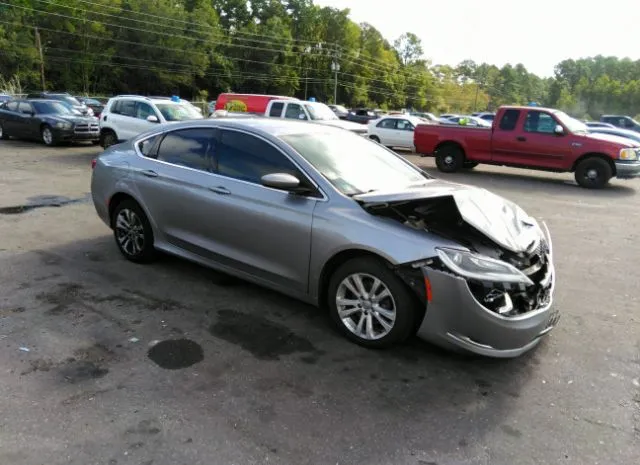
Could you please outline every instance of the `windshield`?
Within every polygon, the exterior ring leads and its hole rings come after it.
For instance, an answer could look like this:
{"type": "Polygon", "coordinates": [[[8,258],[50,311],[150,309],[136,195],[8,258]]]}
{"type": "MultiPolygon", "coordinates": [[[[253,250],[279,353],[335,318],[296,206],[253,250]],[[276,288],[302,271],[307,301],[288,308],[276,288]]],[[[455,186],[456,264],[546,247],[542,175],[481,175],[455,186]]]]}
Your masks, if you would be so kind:
{"type": "Polygon", "coordinates": [[[31,101],[32,104],[37,114],[63,114],[65,115],[72,114],[70,110],[64,105],[60,103],[54,102],[39,102],[31,101]]]}
{"type": "Polygon", "coordinates": [[[196,119],[203,119],[203,115],[196,110],[193,106],[185,104],[156,104],[157,107],[167,121],[180,121],[196,119]]]}
{"type": "Polygon", "coordinates": [[[312,120],[334,120],[339,119],[331,109],[326,105],[319,103],[305,103],[305,107],[309,113],[312,120]]]}
{"type": "Polygon", "coordinates": [[[311,164],[337,189],[344,194],[351,195],[385,189],[404,189],[408,187],[422,184],[430,178],[383,147],[365,138],[346,131],[331,131],[331,132],[296,134],[281,136],[281,138],[292,147],[311,164]]]}
{"type": "Polygon", "coordinates": [[[74,106],[82,106],[82,102],[81,104],[76,98],[69,96],[62,96],[61,99],[62,100],[74,106]]]}
{"type": "Polygon", "coordinates": [[[566,127],[571,133],[585,132],[589,131],[587,125],[580,121],[571,117],[565,113],[557,110],[554,114],[558,121],[566,127]]]}

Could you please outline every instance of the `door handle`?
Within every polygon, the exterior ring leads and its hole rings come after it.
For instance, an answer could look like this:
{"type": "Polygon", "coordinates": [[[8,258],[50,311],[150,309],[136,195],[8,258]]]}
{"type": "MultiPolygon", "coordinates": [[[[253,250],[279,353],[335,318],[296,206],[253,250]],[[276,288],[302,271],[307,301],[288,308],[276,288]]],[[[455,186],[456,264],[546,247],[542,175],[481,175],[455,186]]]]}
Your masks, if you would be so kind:
{"type": "Polygon", "coordinates": [[[527,140],[526,137],[522,136],[518,136],[516,139],[519,141],[524,142],[527,140]]]}
{"type": "Polygon", "coordinates": [[[224,195],[228,195],[232,193],[227,189],[226,188],[221,186],[216,186],[218,187],[209,187],[209,190],[217,194],[224,195]]]}
{"type": "Polygon", "coordinates": [[[144,176],[151,177],[158,177],[158,173],[152,170],[143,170],[142,173],[144,176]]]}

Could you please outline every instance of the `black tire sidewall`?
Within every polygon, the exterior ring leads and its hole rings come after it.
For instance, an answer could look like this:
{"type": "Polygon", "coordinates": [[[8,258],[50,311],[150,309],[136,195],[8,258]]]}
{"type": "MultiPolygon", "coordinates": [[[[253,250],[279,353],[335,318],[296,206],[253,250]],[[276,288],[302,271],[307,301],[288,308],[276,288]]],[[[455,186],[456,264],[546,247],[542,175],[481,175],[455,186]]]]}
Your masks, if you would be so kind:
{"type": "Polygon", "coordinates": [[[329,282],[327,300],[331,319],[339,331],[348,339],[360,345],[371,348],[386,348],[402,342],[415,333],[417,318],[420,310],[418,300],[400,278],[379,259],[372,257],[362,257],[349,260],[338,268],[331,277],[329,282]],[[337,310],[336,299],[337,290],[342,280],[353,273],[364,273],[374,276],[382,281],[391,292],[396,306],[396,319],[390,332],[382,338],[375,340],[369,340],[361,339],[350,331],[341,320],[337,310]]]}
{"type": "Polygon", "coordinates": [[[136,263],[146,263],[150,262],[155,258],[154,237],[152,228],[146,215],[138,203],[131,199],[127,199],[119,203],[115,208],[111,219],[113,230],[114,239],[118,248],[124,257],[129,260],[136,263]],[[133,211],[137,215],[141,222],[143,227],[144,241],[142,251],[136,255],[130,255],[123,249],[118,240],[116,228],[116,219],[119,213],[124,209],[128,209],[133,211]]]}
{"type": "Polygon", "coordinates": [[[370,137],[371,140],[377,143],[380,143],[380,141],[379,137],[378,137],[374,135],[370,137]]]}
{"type": "Polygon", "coordinates": [[[41,131],[41,138],[43,143],[47,146],[54,146],[56,143],[55,135],[52,129],[49,125],[46,124],[42,126],[41,131]],[[49,145],[44,139],[44,131],[48,129],[51,133],[51,142],[49,145]]]}
{"type": "Polygon", "coordinates": [[[117,137],[114,131],[108,130],[109,131],[105,131],[101,136],[101,139],[100,144],[105,149],[112,145],[115,145],[117,142],[117,137]],[[106,143],[109,138],[113,138],[115,142],[108,144],[106,143]]]}
{"type": "Polygon", "coordinates": [[[458,171],[463,167],[465,159],[462,151],[459,147],[448,145],[439,149],[436,154],[436,166],[441,172],[450,173],[458,171]],[[449,164],[445,163],[445,158],[452,155],[453,159],[453,163],[449,164]]]}
{"type": "Polygon", "coordinates": [[[604,187],[608,183],[612,176],[612,169],[606,161],[600,158],[589,158],[580,162],[577,167],[575,173],[575,177],[576,181],[581,187],[595,189],[599,189],[604,187]],[[594,180],[590,180],[586,179],[586,172],[592,169],[596,169],[598,174],[597,178],[594,180]]]}
{"type": "Polygon", "coordinates": [[[463,165],[463,167],[465,170],[469,170],[473,169],[478,166],[479,163],[470,161],[465,161],[463,165]]]}

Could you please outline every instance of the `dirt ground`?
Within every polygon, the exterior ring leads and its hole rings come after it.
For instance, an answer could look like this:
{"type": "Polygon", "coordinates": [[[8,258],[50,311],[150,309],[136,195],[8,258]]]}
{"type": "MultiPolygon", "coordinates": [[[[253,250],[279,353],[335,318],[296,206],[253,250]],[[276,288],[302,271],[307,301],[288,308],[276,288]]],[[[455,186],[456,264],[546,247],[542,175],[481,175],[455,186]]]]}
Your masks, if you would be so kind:
{"type": "MultiPolygon", "coordinates": [[[[551,174],[481,166],[470,172],[445,178],[486,187],[511,199],[548,224],[553,236],[558,276],[556,304],[562,313],[561,323],[537,349],[521,358],[503,361],[453,355],[416,340],[398,348],[382,352],[362,349],[344,340],[331,327],[322,311],[272,292],[168,256],[146,267],[123,260],[108,229],[97,217],[89,199],[90,161],[101,149],[91,146],[47,148],[33,142],[1,141],[0,152],[0,463],[15,465],[144,465],[345,464],[480,465],[635,464],[640,456],[640,302],[638,296],[638,264],[640,257],[640,180],[616,181],[603,191],[578,189],[570,174],[551,174]]],[[[431,160],[409,157],[437,175],[431,160]]]]}

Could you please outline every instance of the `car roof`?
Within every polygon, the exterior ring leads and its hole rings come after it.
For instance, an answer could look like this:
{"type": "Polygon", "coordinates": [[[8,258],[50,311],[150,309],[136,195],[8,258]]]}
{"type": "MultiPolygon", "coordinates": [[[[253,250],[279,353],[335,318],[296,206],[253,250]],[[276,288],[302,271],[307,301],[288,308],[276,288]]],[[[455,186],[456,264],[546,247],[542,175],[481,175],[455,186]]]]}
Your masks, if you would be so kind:
{"type": "Polygon", "coordinates": [[[179,104],[183,102],[178,102],[174,101],[169,97],[150,97],[139,95],[120,95],[109,98],[109,100],[136,100],[158,104],[179,104]]]}
{"type": "Polygon", "coordinates": [[[183,129],[194,127],[210,126],[219,128],[242,129],[255,133],[277,137],[285,135],[298,134],[321,133],[328,133],[343,134],[344,129],[327,125],[311,123],[303,121],[289,120],[278,118],[251,117],[249,118],[223,118],[201,119],[172,123],[169,129],[183,129]]]}

